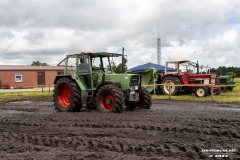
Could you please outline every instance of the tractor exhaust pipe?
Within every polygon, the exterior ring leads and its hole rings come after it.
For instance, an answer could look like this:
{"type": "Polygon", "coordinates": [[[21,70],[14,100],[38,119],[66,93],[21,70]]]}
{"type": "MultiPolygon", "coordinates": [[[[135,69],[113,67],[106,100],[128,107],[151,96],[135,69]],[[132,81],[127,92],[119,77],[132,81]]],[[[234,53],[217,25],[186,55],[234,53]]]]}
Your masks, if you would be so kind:
{"type": "Polygon", "coordinates": [[[220,71],[220,76],[222,76],[223,72],[222,71],[222,67],[221,66],[219,67],[220,71]]]}
{"type": "Polygon", "coordinates": [[[198,60],[196,65],[197,69],[197,74],[199,74],[199,65],[198,60]]]}
{"type": "Polygon", "coordinates": [[[122,49],[122,73],[126,72],[125,71],[125,63],[124,50],[124,46],[122,49]]]}

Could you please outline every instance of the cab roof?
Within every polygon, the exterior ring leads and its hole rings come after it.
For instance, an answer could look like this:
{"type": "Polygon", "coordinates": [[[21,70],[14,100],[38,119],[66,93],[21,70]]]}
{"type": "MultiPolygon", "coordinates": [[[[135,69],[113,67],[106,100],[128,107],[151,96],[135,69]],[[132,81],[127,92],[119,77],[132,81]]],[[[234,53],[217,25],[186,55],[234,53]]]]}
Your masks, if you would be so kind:
{"type": "Polygon", "coordinates": [[[186,60],[174,60],[172,61],[166,61],[166,63],[183,63],[190,62],[192,61],[186,60]]]}
{"type": "Polygon", "coordinates": [[[97,56],[108,57],[118,57],[123,55],[118,53],[103,52],[76,52],[74,53],[68,53],[67,56],[80,55],[90,55],[94,57],[96,56],[97,58],[97,56]]]}

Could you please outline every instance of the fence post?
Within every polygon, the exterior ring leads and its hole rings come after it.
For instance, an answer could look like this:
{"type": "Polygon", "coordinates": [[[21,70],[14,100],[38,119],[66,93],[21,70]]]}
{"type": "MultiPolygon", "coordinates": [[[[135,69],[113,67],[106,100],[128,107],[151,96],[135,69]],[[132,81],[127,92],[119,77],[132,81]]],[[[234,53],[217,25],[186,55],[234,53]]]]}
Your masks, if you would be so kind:
{"type": "Polygon", "coordinates": [[[214,101],[213,96],[214,96],[213,93],[213,83],[211,86],[211,102],[213,102],[214,101]]]}
{"type": "Polygon", "coordinates": [[[169,100],[171,100],[171,87],[172,86],[168,85],[169,95],[169,100]]]}

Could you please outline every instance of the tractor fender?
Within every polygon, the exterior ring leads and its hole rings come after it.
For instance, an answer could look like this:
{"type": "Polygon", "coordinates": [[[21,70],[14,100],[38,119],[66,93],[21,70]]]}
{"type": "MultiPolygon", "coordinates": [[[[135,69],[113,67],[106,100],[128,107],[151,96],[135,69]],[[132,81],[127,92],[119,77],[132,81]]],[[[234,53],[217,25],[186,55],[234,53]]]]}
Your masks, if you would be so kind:
{"type": "Polygon", "coordinates": [[[185,84],[183,77],[184,76],[179,76],[175,74],[168,74],[170,75],[166,75],[161,78],[160,84],[161,84],[164,78],[169,77],[175,77],[179,79],[181,83],[181,84],[185,84]]]}
{"type": "Polygon", "coordinates": [[[96,90],[97,90],[102,86],[108,84],[113,84],[117,86],[119,87],[117,88],[121,88],[121,86],[120,82],[113,82],[109,81],[105,81],[103,82],[99,85],[97,86],[96,90]]]}
{"type": "Polygon", "coordinates": [[[181,82],[182,84],[182,82],[181,79],[180,80],[179,78],[177,75],[176,75],[170,74],[172,75],[166,75],[161,77],[160,84],[161,84],[164,78],[169,77],[176,77],[176,79],[177,77],[181,82]]]}
{"type": "Polygon", "coordinates": [[[71,75],[58,75],[55,77],[54,84],[56,84],[59,79],[65,77],[71,80],[72,80],[72,79],[71,75]]]}
{"type": "Polygon", "coordinates": [[[109,84],[113,84],[117,86],[119,88],[121,88],[121,86],[120,82],[113,82],[109,81],[105,81],[103,82],[99,85],[97,86],[95,91],[94,92],[95,95],[97,93],[99,88],[105,85],[109,84]]]}

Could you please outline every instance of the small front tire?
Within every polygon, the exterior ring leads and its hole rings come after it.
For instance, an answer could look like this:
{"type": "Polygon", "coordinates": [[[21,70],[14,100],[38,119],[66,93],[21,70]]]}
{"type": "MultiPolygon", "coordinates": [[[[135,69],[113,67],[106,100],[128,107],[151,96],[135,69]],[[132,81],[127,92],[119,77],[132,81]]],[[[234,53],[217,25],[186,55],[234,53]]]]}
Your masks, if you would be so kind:
{"type": "Polygon", "coordinates": [[[196,97],[207,97],[208,95],[208,89],[204,86],[200,86],[195,88],[195,93],[196,97]]]}
{"type": "Polygon", "coordinates": [[[139,96],[140,102],[134,103],[130,103],[132,104],[127,105],[127,109],[128,111],[132,111],[136,109],[136,108],[143,109],[141,108],[146,109],[151,109],[152,101],[151,96],[147,89],[143,87],[142,86],[141,91],[139,96]]]}
{"type": "Polygon", "coordinates": [[[120,88],[119,89],[116,85],[110,84],[106,84],[108,85],[101,86],[98,91],[96,95],[96,101],[97,109],[101,112],[110,112],[121,113],[124,109],[124,102],[123,93],[120,88]]]}

